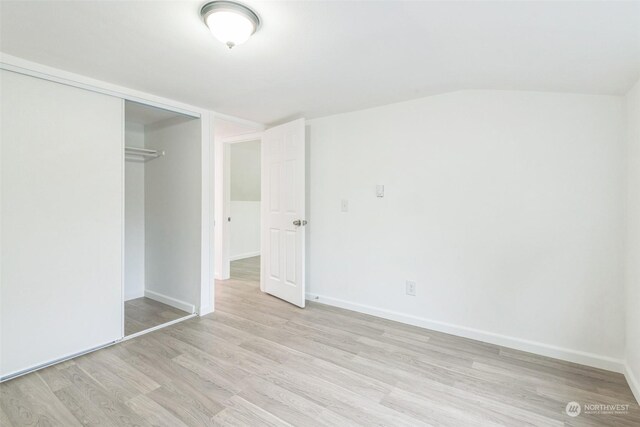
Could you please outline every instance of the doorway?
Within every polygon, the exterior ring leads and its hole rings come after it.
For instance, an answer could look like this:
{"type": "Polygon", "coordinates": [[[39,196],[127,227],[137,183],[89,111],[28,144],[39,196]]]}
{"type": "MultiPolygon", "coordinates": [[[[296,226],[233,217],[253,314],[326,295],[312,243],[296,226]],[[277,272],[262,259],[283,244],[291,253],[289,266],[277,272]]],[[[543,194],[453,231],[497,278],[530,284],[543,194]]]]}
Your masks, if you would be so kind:
{"type": "Polygon", "coordinates": [[[215,176],[215,212],[216,222],[215,245],[215,272],[216,284],[233,279],[232,272],[241,275],[254,274],[259,270],[259,290],[302,308],[305,304],[305,243],[307,231],[306,206],[306,154],[305,119],[299,119],[261,131],[251,130],[236,125],[221,124],[222,120],[214,123],[216,169],[215,176]],[[260,195],[248,200],[253,203],[250,208],[247,200],[236,195],[243,193],[238,188],[239,183],[248,181],[251,176],[260,180],[252,180],[251,189],[260,186],[260,195]],[[248,225],[249,211],[260,218],[259,224],[255,219],[248,225]],[[237,133],[230,135],[219,135],[230,126],[237,133]],[[249,235],[254,236],[251,242],[260,244],[252,248],[246,244],[250,241],[249,235]],[[251,163],[241,163],[246,158],[252,158],[251,163]]]}
{"type": "Polygon", "coordinates": [[[215,174],[215,220],[216,224],[215,243],[215,278],[220,281],[232,278],[232,265],[253,264],[260,270],[261,215],[261,127],[217,118],[214,122],[214,146],[216,163],[215,174]]]}
{"type": "Polygon", "coordinates": [[[249,276],[260,272],[261,226],[261,140],[254,140],[234,143],[230,144],[229,151],[230,156],[229,181],[229,215],[227,219],[229,226],[229,244],[230,278],[234,279],[249,276]]]}

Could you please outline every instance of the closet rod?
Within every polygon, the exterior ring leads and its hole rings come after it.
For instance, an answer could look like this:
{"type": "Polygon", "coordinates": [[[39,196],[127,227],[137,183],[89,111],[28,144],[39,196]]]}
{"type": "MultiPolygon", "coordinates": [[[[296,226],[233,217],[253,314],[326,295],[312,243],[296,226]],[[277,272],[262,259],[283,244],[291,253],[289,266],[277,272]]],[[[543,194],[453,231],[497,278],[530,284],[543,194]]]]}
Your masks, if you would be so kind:
{"type": "Polygon", "coordinates": [[[125,147],[125,150],[128,151],[136,151],[140,153],[141,154],[145,153],[152,154],[156,154],[159,152],[156,150],[149,149],[134,147],[125,147]]]}
{"type": "Polygon", "coordinates": [[[125,147],[125,155],[132,155],[136,156],[156,158],[165,155],[165,152],[156,150],[140,148],[136,147],[125,147]]]}

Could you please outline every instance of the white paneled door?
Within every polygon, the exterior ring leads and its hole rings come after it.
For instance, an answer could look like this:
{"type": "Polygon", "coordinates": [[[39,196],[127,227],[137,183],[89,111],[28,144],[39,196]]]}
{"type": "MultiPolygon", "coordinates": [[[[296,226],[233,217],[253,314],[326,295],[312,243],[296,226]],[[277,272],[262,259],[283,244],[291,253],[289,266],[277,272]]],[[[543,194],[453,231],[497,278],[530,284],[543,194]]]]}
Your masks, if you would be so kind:
{"type": "Polygon", "coordinates": [[[305,120],[301,119],[266,130],[263,135],[262,180],[262,266],[261,271],[263,290],[268,293],[300,307],[305,306],[305,120]]]}

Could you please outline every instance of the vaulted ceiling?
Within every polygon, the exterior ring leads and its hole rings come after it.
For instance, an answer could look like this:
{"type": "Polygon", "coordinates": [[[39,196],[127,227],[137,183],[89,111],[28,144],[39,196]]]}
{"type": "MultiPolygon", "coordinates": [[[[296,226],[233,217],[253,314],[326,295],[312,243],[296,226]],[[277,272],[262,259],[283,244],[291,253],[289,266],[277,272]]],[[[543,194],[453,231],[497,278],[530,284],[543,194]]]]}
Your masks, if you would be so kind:
{"type": "Polygon", "coordinates": [[[317,117],[463,89],[502,89],[607,94],[623,94],[640,75],[640,1],[569,2],[509,1],[489,2],[314,1],[246,1],[260,16],[264,25],[247,43],[230,50],[212,37],[198,15],[203,2],[183,1],[0,1],[0,50],[11,55],[266,124],[297,117],[317,117]]]}

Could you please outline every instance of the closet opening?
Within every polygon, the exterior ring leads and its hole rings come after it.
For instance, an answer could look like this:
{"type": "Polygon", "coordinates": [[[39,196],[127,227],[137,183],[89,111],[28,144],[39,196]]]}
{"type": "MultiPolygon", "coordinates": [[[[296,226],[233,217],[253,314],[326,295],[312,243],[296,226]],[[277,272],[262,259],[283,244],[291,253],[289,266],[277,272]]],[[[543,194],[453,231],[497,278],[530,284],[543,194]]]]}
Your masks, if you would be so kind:
{"type": "Polygon", "coordinates": [[[130,337],[194,316],[200,290],[201,234],[201,124],[198,118],[130,101],[125,101],[124,194],[124,235],[123,337],[130,337]]]}

